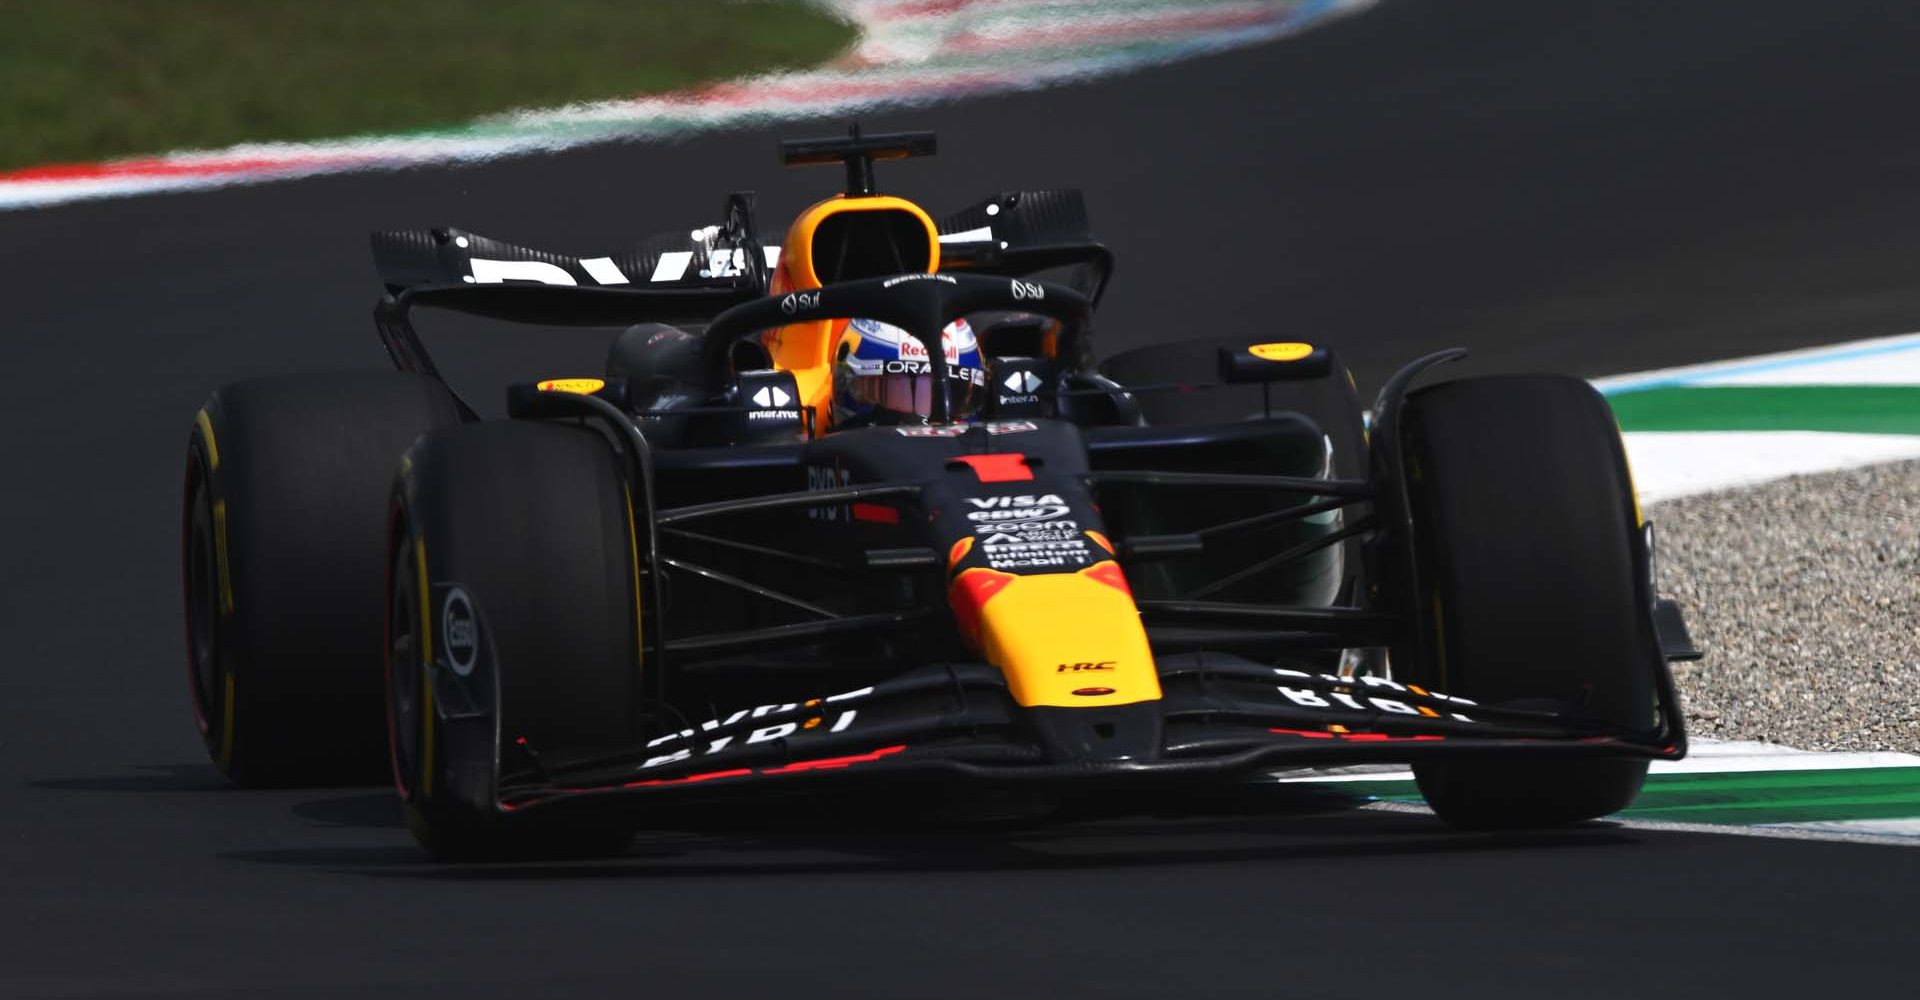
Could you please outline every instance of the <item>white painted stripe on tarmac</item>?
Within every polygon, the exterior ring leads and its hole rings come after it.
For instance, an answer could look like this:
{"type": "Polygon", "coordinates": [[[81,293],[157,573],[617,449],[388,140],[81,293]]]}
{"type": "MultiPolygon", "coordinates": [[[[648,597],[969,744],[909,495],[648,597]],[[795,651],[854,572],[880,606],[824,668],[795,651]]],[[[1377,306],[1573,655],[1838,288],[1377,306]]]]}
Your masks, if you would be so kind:
{"type": "MultiPolygon", "coordinates": [[[[1642,505],[1720,490],[1753,486],[1795,475],[1815,474],[1920,457],[1920,436],[1803,431],[1728,431],[1628,431],[1623,436],[1642,505]]],[[[1920,385],[1920,332],[1710,363],[1612,376],[1593,380],[1592,385],[1608,395],[1663,388],[1785,386],[1920,385]]]]}
{"type": "Polygon", "coordinates": [[[1920,332],[1724,361],[1611,376],[1593,380],[1595,387],[1608,394],[1666,387],[1697,385],[1884,384],[1920,384],[1920,332]],[[1842,379],[1839,372],[1855,373],[1842,379]],[[1868,377],[1879,371],[1884,377],[1868,377]]]}
{"type": "Polygon", "coordinates": [[[1920,767],[1920,756],[1897,752],[1816,752],[1769,744],[1750,742],[1701,741],[1692,747],[1689,757],[1678,761],[1655,761],[1649,771],[1654,774],[1682,774],[1763,771],[1794,771],[1910,767],[1920,767]]]}
{"type": "Polygon", "coordinates": [[[1706,376],[1691,384],[1701,386],[1920,386],[1920,342],[1904,349],[1864,356],[1845,357],[1775,368],[1761,369],[1706,376]]]}
{"type": "Polygon", "coordinates": [[[1758,824],[1756,828],[1796,831],[1813,834],[1829,833],[1845,835],[1901,838],[1905,840],[1920,841],[1920,818],[1850,820],[1779,824],[1758,824]]]}
{"type": "Polygon", "coordinates": [[[1857,830],[1811,824],[1785,824],[1745,826],[1674,822],[1616,818],[1605,821],[1623,828],[1656,832],[1705,834],[1709,835],[1757,837],[1773,839],[1824,841],[1910,847],[1920,844],[1920,839],[1910,835],[1885,833],[1862,829],[1857,830]]]}
{"type": "MultiPolygon", "coordinates": [[[[1895,752],[1827,752],[1809,751],[1781,745],[1746,741],[1695,740],[1691,743],[1688,757],[1679,761],[1654,761],[1649,768],[1652,775],[1830,770],[1901,767],[1920,767],[1920,755],[1895,752]]],[[[1345,781],[1410,781],[1413,777],[1410,769],[1393,765],[1369,765],[1360,767],[1314,769],[1312,773],[1277,778],[1281,783],[1345,781]]]]}
{"type": "MultiPolygon", "coordinates": [[[[1920,845],[1920,834],[1907,831],[1900,821],[1850,821],[1830,823],[1783,824],[1743,826],[1615,818],[1596,821],[1600,824],[1633,830],[1668,833],[1686,833],[1809,841],[1824,841],[1909,847],[1920,845]]],[[[1365,810],[1406,814],[1433,815],[1429,808],[1417,802],[1379,801],[1360,806],[1365,810]]],[[[1462,837],[1477,835],[1463,832],[1462,837]]]]}
{"type": "Polygon", "coordinates": [[[1647,504],[1713,491],[1761,484],[1793,475],[1813,474],[1920,457],[1920,436],[1803,431],[1629,431],[1622,435],[1642,504],[1647,504]]]}

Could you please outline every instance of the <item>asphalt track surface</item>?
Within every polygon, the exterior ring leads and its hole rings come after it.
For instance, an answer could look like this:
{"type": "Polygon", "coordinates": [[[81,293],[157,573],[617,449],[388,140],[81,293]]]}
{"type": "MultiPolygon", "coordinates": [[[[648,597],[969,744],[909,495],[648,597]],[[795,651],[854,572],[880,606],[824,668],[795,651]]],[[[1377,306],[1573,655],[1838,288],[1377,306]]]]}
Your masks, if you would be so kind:
{"type": "MultiPolygon", "coordinates": [[[[258,373],[382,364],[367,315],[375,290],[363,235],[372,228],[447,224],[556,249],[612,249],[637,232],[703,224],[729,188],[757,188],[772,219],[834,183],[833,172],[776,174],[772,138],[819,127],[715,135],[672,147],[607,148],[478,167],[353,176],[0,215],[0,270],[10,442],[0,698],[0,997],[980,996],[1793,995],[1847,984],[1854,992],[1904,994],[1920,852],[1887,847],[1658,833],[1601,826],[1532,838],[1453,835],[1419,815],[1301,812],[1297,803],[1233,822],[1141,820],[1023,835],[829,830],[649,836],[616,862],[462,869],[423,862],[379,788],[243,792],[223,788],[194,738],[184,686],[176,556],[181,452],[193,410],[213,384],[258,373]]],[[[1094,85],[877,118],[870,125],[937,127],[945,152],[937,161],[883,167],[882,183],[945,208],[1003,188],[1080,184],[1123,264],[1102,333],[1116,347],[1225,328],[1338,342],[1368,382],[1415,352],[1465,343],[1480,370],[1555,369],[1593,375],[1920,328],[1920,138],[1908,103],[1920,89],[1920,16],[1903,5],[1722,0],[1608,4],[1386,0],[1380,10],[1292,41],[1094,85]]],[[[464,336],[455,377],[509,367],[515,343],[493,329],[464,336]]],[[[593,364],[603,341],[562,335],[529,346],[567,359],[593,364]]]]}

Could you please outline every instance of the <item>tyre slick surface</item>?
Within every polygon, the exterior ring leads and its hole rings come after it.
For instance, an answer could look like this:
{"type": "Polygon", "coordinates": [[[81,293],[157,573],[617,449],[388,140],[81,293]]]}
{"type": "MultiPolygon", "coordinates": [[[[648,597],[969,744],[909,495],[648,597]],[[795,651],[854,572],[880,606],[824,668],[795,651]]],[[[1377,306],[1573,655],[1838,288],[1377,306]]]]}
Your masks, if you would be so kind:
{"type": "MultiPolygon", "coordinates": [[[[1497,376],[1446,382],[1409,395],[1403,417],[1417,564],[1417,594],[1433,632],[1423,649],[1394,657],[1402,678],[1489,704],[1551,709],[1619,727],[1652,727],[1658,658],[1638,541],[1639,519],[1616,422],[1602,396],[1581,380],[1555,376],[1497,376]]],[[[1469,830],[1551,827],[1594,818],[1625,808],[1638,792],[1648,768],[1645,760],[1540,758],[1533,760],[1447,761],[1415,765],[1414,774],[1426,801],[1446,823],[1469,830]]]]}
{"type": "Polygon", "coordinates": [[[424,432],[458,422],[458,413],[443,386],[419,376],[390,372],[296,374],[237,382],[215,390],[189,430],[182,518],[182,547],[190,690],[197,723],[216,766],[231,780],[247,786],[366,783],[382,779],[384,735],[381,676],[382,596],[377,585],[383,562],[387,492],[398,457],[424,432]]]}
{"type": "Polygon", "coordinates": [[[577,427],[515,422],[470,425],[429,435],[410,451],[393,491],[389,550],[387,676],[392,771],[414,836],[431,854],[446,860],[498,860],[615,854],[631,839],[630,827],[540,812],[513,814],[497,809],[495,759],[501,771],[526,770],[539,754],[550,760],[630,746],[636,729],[639,652],[636,557],[628,501],[616,456],[599,434],[577,427]]]}

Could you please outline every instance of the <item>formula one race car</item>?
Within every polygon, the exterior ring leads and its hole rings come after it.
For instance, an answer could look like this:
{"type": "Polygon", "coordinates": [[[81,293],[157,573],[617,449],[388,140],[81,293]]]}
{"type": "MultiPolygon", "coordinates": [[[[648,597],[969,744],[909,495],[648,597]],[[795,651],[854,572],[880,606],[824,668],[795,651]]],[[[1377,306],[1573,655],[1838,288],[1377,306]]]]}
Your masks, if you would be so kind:
{"type": "Polygon", "coordinates": [[[1694,655],[1676,607],[1653,592],[1652,549],[1608,406],[1586,383],[1566,377],[1472,377],[1412,390],[1414,379],[1460,350],[1419,358],[1388,380],[1369,410],[1327,346],[1258,336],[1160,344],[1093,363],[1092,316],[1113,267],[1074,191],[1004,192],[936,224],[916,203],[874,192],[873,161],[933,153],[931,134],[859,135],[783,143],[785,162],[844,164],[846,190],[803,211],[776,246],[759,241],[752,197],[730,196],[722,222],[590,258],[527,250],[453,229],[375,234],[375,260],[388,290],[375,319],[397,372],[268,378],[221,387],[197,417],[187,461],[184,552],[193,701],[210,754],[240,784],[355,780],[390,767],[416,837],[449,858],[604,853],[693,806],[884,790],[888,801],[962,808],[970,801],[1042,803],[1232,786],[1292,767],[1408,761],[1438,816],[1465,828],[1545,826],[1602,816],[1633,800],[1650,761],[1686,752],[1668,661],[1694,655]],[[618,327],[605,370],[509,385],[505,419],[484,419],[442,379],[410,319],[422,305],[532,324],[618,327]]]}

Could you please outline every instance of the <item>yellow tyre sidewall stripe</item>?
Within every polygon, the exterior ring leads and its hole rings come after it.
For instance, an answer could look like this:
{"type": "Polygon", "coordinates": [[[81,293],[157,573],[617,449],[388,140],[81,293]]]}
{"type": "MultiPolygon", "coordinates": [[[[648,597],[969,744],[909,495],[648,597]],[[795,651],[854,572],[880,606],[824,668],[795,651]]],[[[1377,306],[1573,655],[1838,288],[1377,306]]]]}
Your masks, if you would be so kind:
{"type": "Polygon", "coordinates": [[[640,563],[637,551],[637,528],[635,524],[631,493],[630,489],[623,486],[623,495],[625,500],[632,564],[632,575],[634,590],[636,661],[644,670],[645,650],[642,617],[642,597],[640,563]]]}
{"type": "MultiPolygon", "coordinates": [[[[236,609],[230,564],[227,525],[227,508],[224,498],[215,498],[212,503],[212,526],[221,618],[230,618],[236,609]]],[[[220,688],[220,745],[216,755],[216,763],[223,772],[231,768],[234,754],[236,701],[236,679],[230,662],[225,662],[216,644],[214,653],[222,676],[220,688]]],[[[204,408],[197,412],[195,420],[207,458],[206,488],[209,498],[216,497],[213,475],[219,468],[219,452],[210,416],[204,408]]]]}
{"type": "Polygon", "coordinates": [[[219,469],[219,453],[210,417],[203,408],[196,416],[196,424],[201,435],[208,462],[207,475],[207,494],[213,498],[212,513],[217,575],[220,594],[222,616],[231,616],[236,608],[230,563],[227,526],[227,508],[224,498],[216,495],[213,473],[219,469]]]}
{"type": "Polygon", "coordinates": [[[1616,434],[1620,443],[1623,469],[1626,479],[1626,486],[1632,502],[1635,527],[1644,528],[1647,522],[1640,499],[1632,468],[1631,460],[1626,449],[1623,430],[1616,420],[1615,425],[1616,434]]]}
{"type": "Polygon", "coordinates": [[[208,455],[210,470],[218,471],[219,466],[219,456],[210,417],[206,410],[202,409],[196,414],[196,423],[202,434],[208,455]]]}
{"type": "Polygon", "coordinates": [[[234,613],[236,604],[229,561],[229,548],[227,538],[227,507],[224,499],[216,499],[212,505],[214,540],[221,616],[230,618],[234,613]]]}

